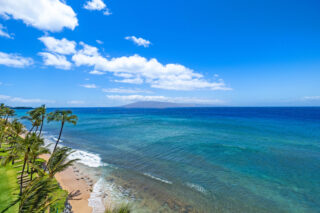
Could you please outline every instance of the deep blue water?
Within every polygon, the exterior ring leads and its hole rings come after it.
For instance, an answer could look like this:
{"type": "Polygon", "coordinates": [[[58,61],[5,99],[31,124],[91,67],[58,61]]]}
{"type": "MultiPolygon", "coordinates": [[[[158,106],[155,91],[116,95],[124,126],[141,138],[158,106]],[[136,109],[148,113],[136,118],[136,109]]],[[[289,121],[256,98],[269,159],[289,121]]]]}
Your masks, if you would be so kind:
{"type": "MultiPolygon", "coordinates": [[[[256,108],[252,107],[242,108],[224,108],[140,109],[104,108],[76,108],[71,110],[80,118],[77,126],[67,125],[63,134],[63,144],[70,147],[99,154],[103,162],[111,165],[113,169],[105,173],[106,179],[116,179],[116,183],[132,191],[136,196],[137,200],[149,200],[140,205],[156,212],[172,210],[172,211],[229,212],[320,212],[320,108],[316,107],[281,108],[263,107],[256,108]]],[[[58,124],[49,124],[44,127],[47,134],[58,135],[58,124]]],[[[22,115],[25,111],[19,109],[18,114],[22,115]]]]}

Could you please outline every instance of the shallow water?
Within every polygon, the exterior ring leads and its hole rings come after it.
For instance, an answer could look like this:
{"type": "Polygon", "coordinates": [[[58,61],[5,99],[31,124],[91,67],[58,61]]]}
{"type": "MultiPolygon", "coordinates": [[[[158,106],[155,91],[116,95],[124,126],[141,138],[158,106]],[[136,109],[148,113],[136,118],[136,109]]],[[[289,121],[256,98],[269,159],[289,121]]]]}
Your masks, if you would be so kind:
{"type": "MultiPolygon", "coordinates": [[[[213,212],[320,212],[320,108],[201,108],[179,109],[131,109],[109,108],[78,108],[72,110],[80,118],[77,126],[67,125],[63,133],[63,144],[78,150],[75,154],[86,166],[103,168],[102,179],[106,188],[111,187],[119,194],[107,195],[105,199],[128,200],[140,212],[213,212]]],[[[45,125],[46,137],[58,135],[58,124],[45,125]]],[[[18,114],[22,115],[25,111],[19,109],[18,114]]]]}

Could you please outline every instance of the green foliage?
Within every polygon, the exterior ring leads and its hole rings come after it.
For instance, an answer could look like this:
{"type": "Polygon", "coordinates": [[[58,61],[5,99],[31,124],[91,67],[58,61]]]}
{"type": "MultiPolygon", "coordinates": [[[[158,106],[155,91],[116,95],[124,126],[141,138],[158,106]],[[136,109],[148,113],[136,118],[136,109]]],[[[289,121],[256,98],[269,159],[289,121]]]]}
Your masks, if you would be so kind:
{"type": "Polygon", "coordinates": [[[131,212],[131,208],[130,208],[129,204],[121,204],[120,206],[112,209],[108,208],[110,209],[106,209],[105,213],[129,213],[131,212]]]}
{"type": "Polygon", "coordinates": [[[54,153],[53,152],[48,162],[47,168],[49,173],[49,177],[53,178],[55,174],[64,170],[70,166],[76,161],[79,159],[69,160],[69,161],[67,160],[68,156],[72,153],[70,148],[66,147],[58,147],[54,153]]]}
{"type": "MultiPolygon", "coordinates": [[[[44,105],[28,112],[28,116],[23,117],[31,122],[32,127],[23,139],[20,135],[26,132],[23,125],[16,119],[10,122],[8,118],[14,115],[14,111],[2,104],[0,106],[0,158],[1,162],[0,169],[0,212],[17,212],[21,213],[28,212],[39,212],[43,213],[50,209],[52,213],[57,211],[62,212],[68,195],[67,191],[61,189],[57,181],[53,178],[55,174],[62,171],[72,164],[76,160],[68,161],[67,158],[71,153],[71,149],[67,148],[58,148],[56,152],[52,154],[48,163],[48,175],[41,167],[44,161],[38,158],[40,154],[49,153],[49,150],[44,146],[44,142],[41,133],[46,113],[46,109],[44,105]],[[40,131],[37,130],[40,126],[40,131]]],[[[69,111],[62,111],[57,114],[62,115],[62,122],[67,122],[76,124],[78,118],[69,111]]],[[[60,129],[60,137],[62,132],[60,129]]]]}
{"type": "Polygon", "coordinates": [[[55,121],[65,123],[71,123],[75,125],[77,124],[78,119],[76,115],[72,115],[72,111],[70,110],[66,110],[60,111],[62,110],[57,110],[53,112],[48,113],[48,119],[47,117],[48,122],[55,121]]]}

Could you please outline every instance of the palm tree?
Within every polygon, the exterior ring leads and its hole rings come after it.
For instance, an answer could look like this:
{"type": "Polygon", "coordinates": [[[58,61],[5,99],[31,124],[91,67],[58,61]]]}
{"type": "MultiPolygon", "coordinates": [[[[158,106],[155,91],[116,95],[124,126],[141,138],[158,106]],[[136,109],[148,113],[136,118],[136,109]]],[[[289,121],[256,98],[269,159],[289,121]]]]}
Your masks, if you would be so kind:
{"type": "Polygon", "coordinates": [[[21,151],[22,153],[24,149],[23,140],[22,138],[13,138],[13,139],[9,141],[10,145],[11,146],[10,151],[8,151],[6,156],[3,159],[2,164],[5,165],[6,165],[11,162],[12,165],[14,165],[15,161],[16,160],[20,158],[21,158],[21,151]]]}
{"type": "Polygon", "coordinates": [[[35,171],[39,171],[38,167],[40,166],[38,165],[36,165],[36,159],[40,156],[38,155],[45,154],[49,154],[50,152],[48,148],[46,147],[44,147],[44,141],[43,139],[38,137],[38,138],[30,147],[29,160],[30,158],[29,164],[31,164],[31,174],[30,178],[32,181],[33,175],[33,174],[35,171]],[[35,167],[37,166],[37,168],[35,167]]]}
{"type": "Polygon", "coordinates": [[[5,107],[4,103],[1,103],[0,106],[0,118],[3,118],[5,115],[5,107]]]}
{"type": "Polygon", "coordinates": [[[12,122],[12,130],[14,131],[15,137],[16,138],[18,137],[25,132],[24,126],[20,121],[19,123],[18,119],[14,119],[12,122]]]}
{"type": "Polygon", "coordinates": [[[48,119],[47,117],[48,122],[55,121],[61,122],[61,126],[58,139],[57,140],[55,146],[53,150],[53,154],[54,153],[60,140],[62,134],[63,128],[65,123],[71,123],[75,125],[77,124],[78,117],[76,115],[72,115],[72,111],[71,110],[67,110],[61,111],[62,110],[57,110],[48,114],[48,119]]]}
{"type": "Polygon", "coordinates": [[[23,177],[26,165],[28,161],[31,148],[31,146],[39,140],[39,139],[36,134],[37,133],[33,133],[30,135],[28,134],[25,139],[24,138],[21,148],[22,146],[23,151],[22,151],[24,154],[24,158],[22,170],[20,178],[20,196],[22,193],[22,191],[23,177]]]}
{"type": "Polygon", "coordinates": [[[15,110],[12,109],[8,107],[5,107],[5,126],[6,124],[7,126],[8,118],[14,116],[15,114],[15,110]]]}
{"type": "Polygon", "coordinates": [[[37,108],[38,113],[40,114],[41,120],[41,125],[39,133],[38,137],[39,136],[40,136],[42,132],[44,121],[44,120],[46,116],[46,106],[44,105],[40,106],[42,107],[37,108]]]}
{"type": "Polygon", "coordinates": [[[0,149],[2,146],[2,144],[5,133],[6,128],[5,125],[1,125],[0,123],[0,149]]]}
{"type": "Polygon", "coordinates": [[[43,177],[39,177],[30,182],[23,192],[23,193],[19,195],[18,199],[16,200],[12,203],[5,209],[0,212],[3,213],[5,212],[9,209],[14,206],[18,203],[19,204],[18,213],[31,213],[29,212],[38,213],[42,213],[46,210],[53,204],[62,198],[53,197],[55,196],[51,193],[59,189],[59,185],[53,180],[49,178],[43,177]]]}
{"type": "Polygon", "coordinates": [[[43,110],[45,114],[45,107],[43,108],[44,105],[40,106],[42,107],[36,108],[27,112],[28,115],[22,117],[22,119],[24,119],[30,121],[32,124],[32,126],[28,133],[29,135],[32,132],[35,127],[36,127],[36,131],[38,130],[39,126],[41,126],[41,130],[42,132],[43,121],[45,117],[45,115],[43,115],[43,110]]]}
{"type": "Polygon", "coordinates": [[[70,160],[68,161],[67,159],[70,154],[72,154],[71,148],[65,147],[58,147],[54,153],[53,152],[51,156],[49,159],[47,164],[47,168],[49,173],[49,177],[52,178],[53,178],[55,174],[64,170],[70,166],[76,161],[79,159],[70,160]]]}

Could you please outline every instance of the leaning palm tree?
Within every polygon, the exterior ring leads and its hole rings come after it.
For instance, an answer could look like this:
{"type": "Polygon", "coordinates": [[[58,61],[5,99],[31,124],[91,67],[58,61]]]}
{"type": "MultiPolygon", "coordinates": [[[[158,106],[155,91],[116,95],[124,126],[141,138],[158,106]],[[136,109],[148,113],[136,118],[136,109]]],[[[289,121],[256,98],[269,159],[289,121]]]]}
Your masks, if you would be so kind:
{"type": "Polygon", "coordinates": [[[15,115],[15,110],[12,109],[8,107],[5,107],[5,125],[7,125],[9,117],[11,117],[15,115]]]}
{"type": "Polygon", "coordinates": [[[32,126],[28,133],[29,134],[36,128],[35,132],[37,131],[40,126],[41,130],[43,125],[44,116],[42,115],[43,109],[42,107],[38,107],[40,108],[36,108],[27,112],[27,115],[21,117],[23,118],[20,119],[24,119],[27,120],[31,122],[32,126]]]}
{"type": "Polygon", "coordinates": [[[37,110],[41,118],[41,124],[39,134],[38,136],[40,136],[42,132],[44,122],[46,115],[46,106],[44,105],[40,106],[42,107],[37,108],[37,110]]]}
{"type": "Polygon", "coordinates": [[[37,165],[36,161],[39,157],[40,155],[45,154],[49,154],[50,152],[48,148],[44,146],[44,141],[43,139],[38,137],[38,141],[37,139],[30,147],[29,159],[30,159],[28,163],[29,164],[31,165],[31,174],[30,179],[32,180],[34,172],[36,171],[39,172],[40,165],[37,165]],[[39,167],[36,167],[37,166],[39,167]]]}
{"type": "Polygon", "coordinates": [[[61,198],[54,197],[52,193],[53,192],[59,189],[59,185],[53,180],[49,178],[43,177],[39,177],[30,182],[25,189],[22,194],[19,195],[18,199],[17,199],[13,202],[5,209],[0,212],[3,213],[9,210],[9,209],[17,204],[19,204],[18,213],[31,213],[29,212],[38,213],[42,213],[55,203],[61,198]]]}
{"type": "Polygon", "coordinates": [[[20,178],[20,195],[22,194],[23,182],[23,176],[25,171],[26,165],[28,162],[30,156],[31,146],[39,140],[39,139],[36,134],[37,133],[32,133],[30,136],[29,133],[23,141],[22,140],[21,149],[23,154],[24,152],[23,165],[20,178]]]}
{"type": "Polygon", "coordinates": [[[51,112],[49,113],[47,118],[48,122],[54,121],[61,122],[61,126],[58,139],[57,140],[55,146],[53,150],[53,154],[54,153],[60,140],[64,126],[65,123],[71,123],[75,125],[77,124],[78,117],[76,115],[72,115],[72,111],[70,110],[66,110],[60,111],[62,110],[57,110],[53,112],[51,112]]]}
{"type": "Polygon", "coordinates": [[[67,160],[67,159],[71,153],[72,154],[71,148],[65,147],[58,147],[54,153],[52,153],[52,154],[48,161],[47,166],[48,171],[50,179],[51,178],[53,178],[55,174],[64,170],[70,166],[79,159],[69,160],[67,160]]]}

